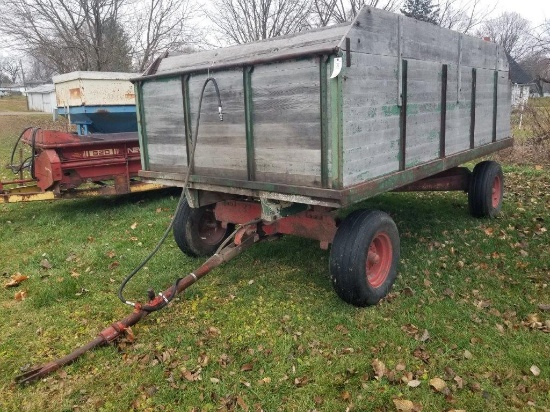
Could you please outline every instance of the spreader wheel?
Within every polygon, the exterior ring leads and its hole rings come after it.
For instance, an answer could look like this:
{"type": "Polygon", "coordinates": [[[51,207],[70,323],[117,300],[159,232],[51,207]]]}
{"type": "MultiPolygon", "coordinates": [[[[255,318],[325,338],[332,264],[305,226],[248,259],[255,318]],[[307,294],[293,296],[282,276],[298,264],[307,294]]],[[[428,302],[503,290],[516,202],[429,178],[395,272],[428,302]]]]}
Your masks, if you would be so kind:
{"type": "Polygon", "coordinates": [[[468,194],[469,209],[471,214],[476,217],[486,217],[493,218],[500,212],[502,205],[504,186],[504,179],[501,167],[497,162],[491,161],[484,161],[477,164],[474,168],[471,179],[468,194]]]}
{"type": "Polygon", "coordinates": [[[187,200],[184,200],[177,211],[174,221],[173,232],[175,240],[180,249],[186,254],[193,257],[202,256],[208,256],[214,253],[219,246],[229,233],[231,227],[223,228],[221,223],[215,219],[214,210],[214,205],[199,207],[201,208],[191,208],[188,204],[187,200]]]}
{"type": "Polygon", "coordinates": [[[380,211],[359,210],[350,214],[339,226],[333,241],[330,257],[330,269],[333,286],[338,295],[345,301],[356,306],[374,305],[388,293],[396,278],[400,251],[400,242],[397,227],[389,215],[380,211]]]}

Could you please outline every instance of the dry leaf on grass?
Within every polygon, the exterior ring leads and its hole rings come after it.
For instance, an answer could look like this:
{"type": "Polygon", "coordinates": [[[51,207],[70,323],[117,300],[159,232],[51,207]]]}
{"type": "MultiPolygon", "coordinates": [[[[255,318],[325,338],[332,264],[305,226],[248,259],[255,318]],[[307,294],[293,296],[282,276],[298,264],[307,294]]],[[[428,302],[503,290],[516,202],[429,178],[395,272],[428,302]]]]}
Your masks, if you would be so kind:
{"type": "Polygon", "coordinates": [[[6,288],[19,286],[18,285],[29,278],[28,277],[19,273],[15,273],[17,274],[11,276],[11,280],[4,284],[5,289],[6,288]]]}
{"type": "Polygon", "coordinates": [[[532,365],[530,368],[531,373],[535,376],[539,376],[541,371],[540,368],[535,365],[532,365]]]}
{"type": "Polygon", "coordinates": [[[40,266],[45,269],[50,269],[54,266],[46,259],[42,259],[40,263],[40,266]]]}
{"type": "Polygon", "coordinates": [[[393,399],[393,402],[395,407],[398,412],[419,412],[422,410],[422,406],[418,404],[416,404],[409,400],[403,399],[393,399]]]}
{"type": "Polygon", "coordinates": [[[22,290],[15,293],[14,298],[15,300],[20,301],[24,300],[27,296],[27,291],[23,290],[22,290]]]}
{"type": "Polygon", "coordinates": [[[429,382],[430,386],[438,392],[440,392],[444,391],[447,386],[446,382],[442,379],[438,377],[434,377],[436,378],[432,378],[429,382]]]}
{"type": "Polygon", "coordinates": [[[375,374],[375,378],[378,380],[382,378],[386,372],[386,368],[385,364],[378,359],[374,359],[371,364],[373,368],[375,374]]]}
{"type": "Polygon", "coordinates": [[[134,222],[130,227],[133,231],[134,230],[136,229],[138,224],[136,223],[138,222],[134,222]]]}
{"type": "Polygon", "coordinates": [[[414,388],[418,387],[421,383],[421,382],[422,381],[414,379],[416,380],[412,380],[408,381],[407,385],[410,387],[414,388]]]}

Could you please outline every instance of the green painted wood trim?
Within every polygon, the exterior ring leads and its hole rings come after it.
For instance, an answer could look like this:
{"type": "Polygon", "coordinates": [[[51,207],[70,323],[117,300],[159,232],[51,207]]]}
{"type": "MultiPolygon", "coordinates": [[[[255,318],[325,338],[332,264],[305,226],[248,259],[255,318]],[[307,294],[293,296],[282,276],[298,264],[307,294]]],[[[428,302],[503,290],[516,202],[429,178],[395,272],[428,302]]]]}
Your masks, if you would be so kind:
{"type": "Polygon", "coordinates": [[[401,80],[402,84],[401,91],[401,98],[402,104],[400,108],[400,129],[399,152],[399,170],[403,171],[406,167],[406,148],[407,126],[407,92],[408,60],[402,60],[401,80]]]}
{"type": "Polygon", "coordinates": [[[191,113],[189,91],[189,85],[190,75],[181,76],[182,91],[183,111],[184,115],[185,135],[185,140],[186,156],[187,164],[189,167],[189,160],[190,146],[192,142],[192,132],[191,113]]]}
{"type": "Polygon", "coordinates": [[[256,173],[255,150],[254,144],[253,121],[253,102],[252,79],[253,66],[243,67],[243,81],[244,99],[245,121],[246,147],[247,165],[248,181],[256,181],[255,171],[256,173]]]}
{"type": "Polygon", "coordinates": [[[143,170],[148,170],[149,168],[148,146],[145,121],[143,99],[143,82],[136,82],[134,86],[136,97],[137,110],[136,111],[138,130],[138,135],[139,141],[141,162],[141,166],[143,170]]]}
{"type": "Polygon", "coordinates": [[[328,84],[327,71],[327,67],[330,63],[328,56],[321,56],[319,59],[319,70],[320,92],[320,106],[321,128],[321,182],[323,188],[329,188],[329,165],[328,161],[329,151],[329,141],[328,134],[329,130],[328,113],[328,101],[327,90],[328,84]]]}
{"type": "Polygon", "coordinates": [[[498,71],[495,70],[494,74],[494,78],[493,101],[493,105],[492,138],[492,142],[496,142],[497,138],[497,117],[498,113],[497,109],[498,103],[498,71]]]}
{"type": "Polygon", "coordinates": [[[487,144],[436,160],[382,177],[364,182],[340,191],[341,195],[340,203],[342,207],[346,207],[374,196],[403,186],[436,174],[470,161],[509,147],[513,146],[513,138],[507,138],[496,142],[487,144]]]}
{"type": "MultiPolygon", "coordinates": [[[[332,188],[338,189],[343,187],[343,107],[342,80],[345,70],[343,66],[339,75],[332,79],[329,79],[330,97],[330,132],[332,165],[331,170],[332,188]]],[[[341,53],[337,56],[332,56],[330,60],[331,72],[333,71],[335,57],[341,57],[341,53]]]]}
{"type": "MultiPolygon", "coordinates": [[[[346,207],[384,192],[390,191],[441,172],[464,163],[512,146],[514,141],[511,137],[481,146],[472,150],[467,150],[411,168],[364,182],[341,190],[299,186],[264,182],[255,182],[215,177],[191,175],[190,180],[190,188],[258,197],[258,191],[262,191],[293,195],[298,195],[307,197],[311,200],[311,204],[319,204],[325,201],[333,203],[339,207],[346,207]]],[[[149,171],[140,171],[140,176],[158,181],[162,183],[178,185],[185,180],[185,173],[173,173],[149,171]]]]}
{"type": "Polygon", "coordinates": [[[475,137],[476,105],[476,99],[477,77],[477,72],[476,68],[472,68],[472,73],[471,96],[470,119],[470,149],[473,149],[475,146],[475,137]]]}

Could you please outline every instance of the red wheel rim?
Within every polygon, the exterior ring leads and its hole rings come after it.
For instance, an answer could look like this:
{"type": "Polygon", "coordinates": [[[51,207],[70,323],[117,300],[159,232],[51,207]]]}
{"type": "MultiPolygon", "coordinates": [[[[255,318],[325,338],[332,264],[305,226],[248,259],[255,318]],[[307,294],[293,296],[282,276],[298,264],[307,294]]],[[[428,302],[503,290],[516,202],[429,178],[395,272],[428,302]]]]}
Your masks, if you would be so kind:
{"type": "Polygon", "coordinates": [[[214,214],[213,210],[206,209],[202,215],[199,222],[198,227],[198,234],[202,241],[210,245],[215,245],[222,241],[225,235],[226,231],[222,226],[220,222],[216,220],[214,214]]]}
{"type": "Polygon", "coordinates": [[[393,257],[393,250],[390,237],[385,232],[378,232],[371,242],[367,251],[366,258],[366,274],[367,280],[372,287],[377,288],[379,287],[384,283],[388,276],[391,268],[393,257]]]}
{"type": "Polygon", "coordinates": [[[496,209],[499,205],[501,200],[502,192],[502,181],[500,176],[495,176],[495,178],[493,182],[492,193],[492,207],[496,209]]]}

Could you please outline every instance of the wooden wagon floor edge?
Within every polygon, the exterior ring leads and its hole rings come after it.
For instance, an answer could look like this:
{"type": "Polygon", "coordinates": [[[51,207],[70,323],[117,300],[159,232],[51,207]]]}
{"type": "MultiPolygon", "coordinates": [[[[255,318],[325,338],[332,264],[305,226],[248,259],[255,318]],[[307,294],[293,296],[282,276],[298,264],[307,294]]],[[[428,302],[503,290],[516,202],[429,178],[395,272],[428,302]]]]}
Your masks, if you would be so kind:
{"type": "MultiPolygon", "coordinates": [[[[345,207],[362,200],[367,199],[383,192],[389,191],[436,174],[461,164],[506,148],[513,145],[513,138],[508,138],[461,152],[430,162],[376,178],[360,184],[339,190],[270,183],[266,182],[237,180],[213,177],[192,175],[190,179],[190,188],[194,189],[205,190],[208,185],[214,186],[217,191],[232,193],[236,187],[240,194],[256,196],[258,191],[276,194],[299,196],[308,201],[303,203],[324,205],[328,203],[336,207],[345,207]]],[[[145,179],[156,181],[172,182],[176,186],[185,180],[185,173],[168,173],[142,170],[138,174],[145,179]]]]}

